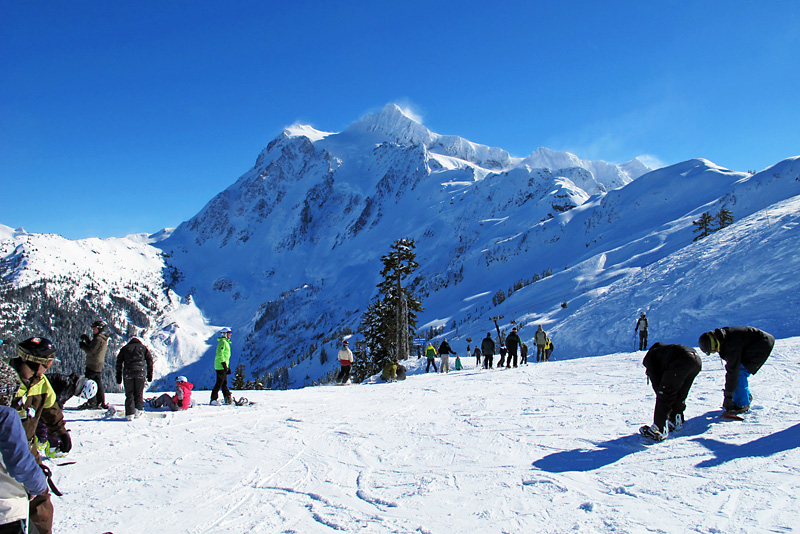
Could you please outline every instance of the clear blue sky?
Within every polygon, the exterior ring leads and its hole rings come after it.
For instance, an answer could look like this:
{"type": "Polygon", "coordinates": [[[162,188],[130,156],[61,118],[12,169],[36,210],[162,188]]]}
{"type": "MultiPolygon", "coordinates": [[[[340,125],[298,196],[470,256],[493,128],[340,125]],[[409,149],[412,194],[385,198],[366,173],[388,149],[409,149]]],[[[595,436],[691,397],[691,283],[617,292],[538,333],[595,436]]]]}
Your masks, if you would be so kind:
{"type": "Polygon", "coordinates": [[[259,152],[286,126],[299,121],[327,131],[339,131],[360,117],[392,101],[410,106],[431,130],[506,149],[516,156],[525,156],[540,146],[573,152],[582,158],[621,162],[647,154],[669,164],[700,156],[735,170],[759,170],[800,152],[800,2],[795,0],[658,2],[634,1],[421,2],[270,1],[81,1],[75,2],[0,0],[0,223],[37,232],[58,233],[69,238],[120,236],[174,226],[189,218],[252,166],[259,152]]]}

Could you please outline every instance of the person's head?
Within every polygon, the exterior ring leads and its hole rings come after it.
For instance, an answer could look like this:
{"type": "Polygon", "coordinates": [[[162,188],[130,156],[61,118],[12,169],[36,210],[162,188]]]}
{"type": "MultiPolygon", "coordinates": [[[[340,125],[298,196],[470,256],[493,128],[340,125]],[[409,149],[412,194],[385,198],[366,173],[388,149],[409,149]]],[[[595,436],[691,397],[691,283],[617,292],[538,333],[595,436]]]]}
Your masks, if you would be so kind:
{"type": "Polygon", "coordinates": [[[84,399],[90,399],[96,396],[98,389],[97,383],[93,380],[82,377],[78,379],[75,390],[75,394],[84,399]]]}
{"type": "Polygon", "coordinates": [[[349,342],[348,340],[344,340],[343,343],[342,342],[344,348],[349,348],[349,342]]]}
{"type": "Polygon", "coordinates": [[[517,328],[515,326],[513,329],[512,327],[512,332],[516,333],[517,332],[517,328]]]}
{"type": "Polygon", "coordinates": [[[33,337],[22,342],[17,345],[17,350],[16,357],[11,359],[11,365],[23,380],[30,380],[35,376],[41,376],[47,371],[56,360],[55,355],[56,349],[54,344],[48,339],[41,337],[33,337]]]}
{"type": "Polygon", "coordinates": [[[93,331],[95,335],[105,330],[106,326],[107,326],[105,322],[101,320],[97,320],[91,324],[93,331]]]}
{"type": "Polygon", "coordinates": [[[713,332],[709,331],[701,335],[698,341],[698,345],[703,352],[708,355],[715,353],[719,351],[720,345],[719,340],[717,340],[713,332]]]}
{"type": "Polygon", "coordinates": [[[645,317],[646,315],[646,313],[645,312],[641,312],[641,317],[645,317]]]}
{"type": "Polygon", "coordinates": [[[176,383],[188,382],[188,379],[184,376],[181,375],[176,377],[176,383]]]}
{"type": "Polygon", "coordinates": [[[220,330],[220,334],[219,337],[224,337],[228,339],[230,339],[231,335],[232,332],[230,328],[226,327],[225,327],[220,330]]]}
{"type": "Polygon", "coordinates": [[[489,332],[487,332],[486,336],[487,338],[491,338],[491,333],[489,332]]]}
{"type": "Polygon", "coordinates": [[[539,325],[538,326],[538,330],[543,330],[543,326],[541,324],[539,325]]]}

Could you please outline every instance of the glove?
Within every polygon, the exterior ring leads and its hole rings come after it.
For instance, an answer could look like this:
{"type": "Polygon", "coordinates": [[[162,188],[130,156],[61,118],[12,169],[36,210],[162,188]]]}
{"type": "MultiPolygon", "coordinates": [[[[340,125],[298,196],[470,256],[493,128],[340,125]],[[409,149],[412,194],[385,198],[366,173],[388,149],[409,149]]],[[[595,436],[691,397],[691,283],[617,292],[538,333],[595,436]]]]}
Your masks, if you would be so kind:
{"type": "Polygon", "coordinates": [[[723,408],[726,410],[730,410],[736,407],[735,406],[732,397],[733,396],[732,392],[727,392],[727,390],[724,394],[723,408]]]}
{"type": "Polygon", "coordinates": [[[92,340],[85,334],[81,334],[80,339],[81,341],[85,343],[88,343],[92,340]]]}
{"type": "Polygon", "coordinates": [[[65,432],[65,433],[59,436],[61,441],[58,449],[64,453],[68,453],[71,450],[72,446],[71,438],[69,432],[65,432]]]}
{"type": "Polygon", "coordinates": [[[226,368],[226,375],[230,375],[231,373],[231,369],[227,367],[226,368]]]}

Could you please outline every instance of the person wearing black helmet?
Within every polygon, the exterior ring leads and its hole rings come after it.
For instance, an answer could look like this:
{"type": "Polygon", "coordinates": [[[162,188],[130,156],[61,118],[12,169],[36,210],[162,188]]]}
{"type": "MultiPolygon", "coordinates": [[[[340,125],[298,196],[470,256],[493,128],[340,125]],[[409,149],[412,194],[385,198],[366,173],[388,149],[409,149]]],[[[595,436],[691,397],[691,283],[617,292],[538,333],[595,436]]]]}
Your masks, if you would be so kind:
{"type": "Polygon", "coordinates": [[[102,374],[108,345],[108,341],[110,334],[107,330],[107,326],[105,322],[101,320],[97,320],[91,324],[93,332],[92,338],[85,334],[82,334],[79,346],[86,354],[86,364],[84,376],[88,379],[94,380],[97,385],[97,394],[77,409],[93,409],[98,408],[107,409],[102,381],[102,374]]]}
{"type": "Polygon", "coordinates": [[[699,339],[699,347],[707,354],[717,353],[725,362],[726,374],[725,381],[723,407],[726,412],[736,414],[748,412],[753,397],[749,388],[749,376],[757,373],[771,353],[775,340],[772,335],[759,329],[749,327],[728,327],[720,328],[702,334],[699,339]]]}
{"type": "MultiPolygon", "coordinates": [[[[48,379],[44,374],[56,360],[55,356],[56,348],[50,340],[42,337],[34,337],[17,344],[16,356],[8,362],[17,373],[20,383],[19,388],[10,406],[19,412],[31,452],[40,465],[41,459],[34,443],[34,435],[40,418],[46,423],[49,431],[60,437],[60,450],[65,453],[70,451],[72,447],[70,435],[65,426],[62,411],[57,402],[57,397],[48,379]]],[[[45,492],[30,500],[30,520],[41,534],[48,534],[52,532],[53,510],[49,492],[45,492]]]]}

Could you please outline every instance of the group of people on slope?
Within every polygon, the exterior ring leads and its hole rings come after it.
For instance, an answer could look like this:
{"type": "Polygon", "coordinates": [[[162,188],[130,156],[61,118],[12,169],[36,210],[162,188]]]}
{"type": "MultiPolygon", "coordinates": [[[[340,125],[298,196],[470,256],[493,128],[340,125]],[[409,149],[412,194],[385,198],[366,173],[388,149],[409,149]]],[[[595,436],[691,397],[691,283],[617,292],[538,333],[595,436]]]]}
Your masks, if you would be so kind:
{"type": "MultiPolygon", "coordinates": [[[[500,346],[499,351],[500,357],[496,368],[515,368],[522,364],[527,365],[529,347],[522,341],[515,326],[500,346]],[[518,351],[520,357],[518,361],[518,351]]],[[[476,367],[481,368],[481,356],[483,356],[483,369],[490,369],[494,367],[494,356],[496,352],[496,345],[489,331],[482,341],[480,348],[476,347],[473,353],[476,359],[476,367]]],[[[548,362],[554,348],[552,341],[544,330],[541,324],[539,325],[533,340],[537,350],[536,362],[548,362]]]]}
{"type": "Polygon", "coordinates": [[[428,373],[431,365],[433,366],[435,372],[447,373],[451,371],[450,364],[450,355],[455,356],[455,370],[461,370],[463,367],[460,358],[450,346],[445,337],[440,344],[438,350],[429,342],[425,350],[426,364],[425,372],[428,373]],[[436,365],[436,358],[438,354],[441,364],[438,369],[436,365]]]}
{"type": "MultiPolygon", "coordinates": [[[[679,344],[667,344],[656,342],[647,352],[642,362],[656,395],[653,424],[639,428],[642,435],[656,441],[662,441],[672,432],[679,430],[683,424],[687,397],[694,380],[702,368],[701,359],[693,348],[679,344]]],[[[707,355],[717,353],[724,362],[726,370],[723,403],[725,414],[741,414],[749,411],[753,397],[749,387],[749,377],[757,373],[771,353],[775,340],[772,335],[753,326],[719,328],[702,334],[698,341],[699,348],[707,355]]]]}
{"type": "MultiPolygon", "coordinates": [[[[72,439],[66,427],[63,412],[64,403],[75,395],[87,400],[78,409],[107,409],[102,374],[110,335],[103,320],[92,323],[93,336],[81,335],[79,346],[87,354],[85,375],[74,373],[67,375],[47,372],[57,360],[55,343],[44,337],[33,337],[16,344],[14,355],[7,360],[8,365],[0,364],[0,533],[26,533],[31,524],[40,534],[52,533],[53,509],[48,486],[59,495],[49,478],[49,470],[42,462],[42,456],[62,456],[72,450],[72,439]]],[[[126,415],[130,420],[142,412],[145,381],[152,381],[153,360],[149,351],[139,339],[134,337],[120,349],[116,363],[116,382],[124,386],[126,415]]],[[[185,409],[190,405],[192,385],[184,376],[176,378],[176,396],[162,395],[159,401],[173,409],[185,409]]],[[[0,340],[0,345],[11,344],[5,340],[0,340]]]]}

